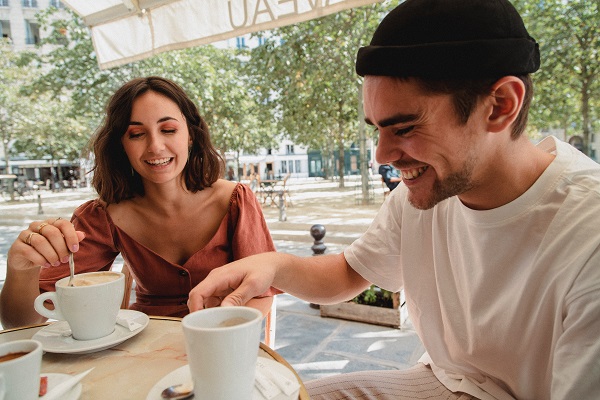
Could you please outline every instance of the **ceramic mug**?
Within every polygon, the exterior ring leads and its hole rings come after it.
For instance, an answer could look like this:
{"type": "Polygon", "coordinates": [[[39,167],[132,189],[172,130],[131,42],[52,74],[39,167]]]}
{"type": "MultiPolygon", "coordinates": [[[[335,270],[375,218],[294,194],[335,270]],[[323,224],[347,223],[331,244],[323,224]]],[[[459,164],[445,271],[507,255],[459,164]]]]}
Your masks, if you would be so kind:
{"type": "Polygon", "coordinates": [[[56,292],[47,292],[39,295],[34,302],[34,308],[41,315],[51,319],[64,320],[69,324],[74,340],[91,340],[101,338],[111,334],[115,328],[117,316],[123,299],[125,282],[124,276],[121,272],[109,271],[102,271],[79,274],[75,275],[73,282],[74,286],[68,286],[69,276],[56,282],[55,286],[56,292]],[[54,310],[47,309],[43,303],[48,300],[54,304],[54,310]]]}
{"type": "Polygon", "coordinates": [[[40,375],[42,355],[42,344],[34,340],[17,340],[0,344],[0,400],[37,400],[39,396],[40,375]]]}
{"type": "Polygon", "coordinates": [[[217,307],[194,312],[184,317],[182,322],[185,339],[187,356],[191,374],[194,384],[194,398],[200,400],[252,400],[253,394],[256,362],[258,355],[263,315],[257,309],[246,307],[217,307]]]}

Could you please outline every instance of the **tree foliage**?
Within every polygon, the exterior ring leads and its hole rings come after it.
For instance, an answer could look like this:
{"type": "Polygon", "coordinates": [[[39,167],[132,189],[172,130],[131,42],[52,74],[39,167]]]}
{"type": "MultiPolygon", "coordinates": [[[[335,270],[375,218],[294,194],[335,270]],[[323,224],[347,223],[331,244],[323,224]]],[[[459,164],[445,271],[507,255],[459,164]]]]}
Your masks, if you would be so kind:
{"type": "MultiPolygon", "coordinates": [[[[255,151],[259,148],[271,144],[273,136],[272,124],[258,124],[256,117],[259,111],[253,97],[249,95],[243,57],[235,50],[205,46],[164,53],[144,60],[108,70],[99,70],[89,30],[80,18],[69,12],[67,18],[57,18],[55,9],[50,9],[39,14],[40,23],[50,34],[40,44],[52,49],[41,55],[40,63],[47,66],[44,73],[25,87],[25,91],[32,97],[43,95],[70,100],[63,103],[62,116],[77,118],[79,122],[75,135],[63,135],[63,141],[78,140],[67,145],[85,146],[81,143],[80,126],[87,127],[87,132],[83,136],[86,142],[102,120],[107,101],[117,88],[132,78],[155,75],[171,79],[181,85],[196,104],[209,125],[214,143],[224,152],[229,150],[242,151],[255,151]]],[[[39,141],[27,140],[22,143],[22,148],[31,150],[32,155],[39,141]]]]}
{"type": "Polygon", "coordinates": [[[255,72],[254,78],[261,103],[265,105],[269,117],[277,120],[279,130],[295,142],[322,150],[326,154],[332,154],[334,149],[340,152],[340,181],[343,186],[343,154],[345,147],[358,140],[359,87],[363,80],[356,75],[354,65],[357,49],[368,43],[377,24],[384,13],[391,8],[390,1],[344,11],[321,18],[274,30],[264,45],[253,49],[250,65],[255,72]]]}
{"type": "MultiPolygon", "coordinates": [[[[41,28],[47,35],[42,41],[39,56],[26,52],[15,54],[8,43],[0,43],[0,135],[4,144],[32,156],[74,159],[102,120],[107,100],[117,88],[133,77],[159,75],[178,81],[196,103],[210,127],[213,140],[222,151],[252,152],[261,147],[270,147],[281,134],[330,156],[358,141],[361,79],[355,74],[354,63],[358,47],[368,44],[379,20],[400,1],[386,1],[348,10],[321,18],[263,33],[265,44],[251,50],[223,49],[207,46],[163,53],[144,60],[108,70],[99,70],[89,30],[80,18],[66,10],[66,18],[60,18],[53,7],[37,15],[41,28]]],[[[536,90],[529,122],[532,129],[565,129],[568,136],[581,135],[588,146],[592,132],[598,131],[599,79],[600,0],[512,0],[522,14],[529,31],[541,45],[542,67],[534,76],[536,90]]]]}
{"type": "Polygon", "coordinates": [[[22,96],[20,88],[32,79],[32,75],[36,72],[28,67],[28,59],[32,56],[29,54],[18,54],[12,51],[12,47],[8,40],[0,39],[0,74],[3,78],[0,81],[0,139],[2,142],[6,156],[5,163],[5,169],[9,172],[11,150],[16,139],[27,132],[23,123],[29,118],[29,108],[30,100],[28,96],[22,96]]]}
{"type": "Polygon", "coordinates": [[[535,1],[531,0],[515,0],[515,5],[521,12],[530,33],[539,42],[542,61],[540,71],[534,74],[536,90],[529,124],[538,129],[565,129],[566,136],[581,135],[584,139],[584,147],[588,152],[592,132],[597,131],[599,127],[598,108],[600,101],[600,0],[572,0],[568,1],[556,0],[535,1]]]}

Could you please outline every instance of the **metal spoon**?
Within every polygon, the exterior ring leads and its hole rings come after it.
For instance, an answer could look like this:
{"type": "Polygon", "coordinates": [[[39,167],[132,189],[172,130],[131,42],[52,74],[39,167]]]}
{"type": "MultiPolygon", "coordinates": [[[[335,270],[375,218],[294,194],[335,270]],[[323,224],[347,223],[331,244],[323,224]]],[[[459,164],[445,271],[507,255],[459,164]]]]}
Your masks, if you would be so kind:
{"type": "Polygon", "coordinates": [[[193,388],[191,384],[177,384],[179,385],[174,385],[167,388],[162,391],[161,396],[163,399],[182,400],[186,399],[190,399],[194,397],[193,388]]]}
{"type": "Polygon", "coordinates": [[[74,264],[74,259],[73,254],[74,253],[70,252],[69,257],[70,276],[69,283],[68,281],[68,286],[73,286],[72,279],[73,281],[75,269],[74,264]]]}

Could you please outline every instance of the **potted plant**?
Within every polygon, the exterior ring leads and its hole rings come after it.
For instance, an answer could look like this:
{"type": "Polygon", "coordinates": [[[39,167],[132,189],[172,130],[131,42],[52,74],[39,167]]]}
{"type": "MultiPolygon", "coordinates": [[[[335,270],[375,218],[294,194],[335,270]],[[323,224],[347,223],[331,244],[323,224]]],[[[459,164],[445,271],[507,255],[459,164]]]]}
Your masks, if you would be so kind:
{"type": "Polygon", "coordinates": [[[404,304],[403,292],[391,292],[373,285],[371,286],[353,299],[347,302],[330,305],[320,305],[320,312],[322,317],[330,317],[399,328],[406,318],[406,308],[404,304]]]}

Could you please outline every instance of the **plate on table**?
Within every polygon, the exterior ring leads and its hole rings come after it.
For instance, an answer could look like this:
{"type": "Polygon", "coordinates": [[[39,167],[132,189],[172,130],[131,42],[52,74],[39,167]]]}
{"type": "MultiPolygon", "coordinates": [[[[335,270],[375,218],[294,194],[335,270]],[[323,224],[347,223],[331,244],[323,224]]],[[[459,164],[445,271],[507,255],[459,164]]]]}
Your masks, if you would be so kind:
{"type": "Polygon", "coordinates": [[[133,310],[119,310],[119,317],[139,323],[142,326],[132,331],[118,324],[115,325],[115,330],[109,335],[98,339],[88,340],[77,340],[72,337],[70,333],[70,327],[66,321],[58,321],[47,326],[41,329],[33,335],[32,339],[40,341],[45,352],[56,353],[79,354],[101,351],[113,347],[138,334],[149,324],[149,317],[145,314],[141,312],[133,310]]]}
{"type": "MultiPolygon", "coordinates": [[[[188,364],[173,371],[165,376],[152,387],[145,400],[162,400],[161,394],[163,390],[169,386],[186,383],[191,385],[192,380],[190,370],[188,364]]],[[[259,360],[262,365],[268,369],[296,382],[297,382],[297,377],[290,369],[276,361],[263,357],[259,357],[259,360]]],[[[299,394],[299,388],[290,396],[288,396],[281,392],[270,400],[298,400],[299,394]]],[[[253,400],[265,400],[265,398],[255,386],[253,393],[253,400]]]]}
{"type": "MultiPolygon", "coordinates": [[[[71,378],[72,376],[67,374],[55,373],[41,373],[41,377],[46,376],[48,379],[47,389],[46,393],[49,393],[53,389],[59,384],[66,380],[71,378]]],[[[67,392],[61,396],[61,400],[77,400],[80,398],[82,391],[82,386],[81,382],[79,382],[74,386],[67,392]]],[[[39,397],[39,400],[43,400],[48,397],[44,396],[39,397]]]]}

